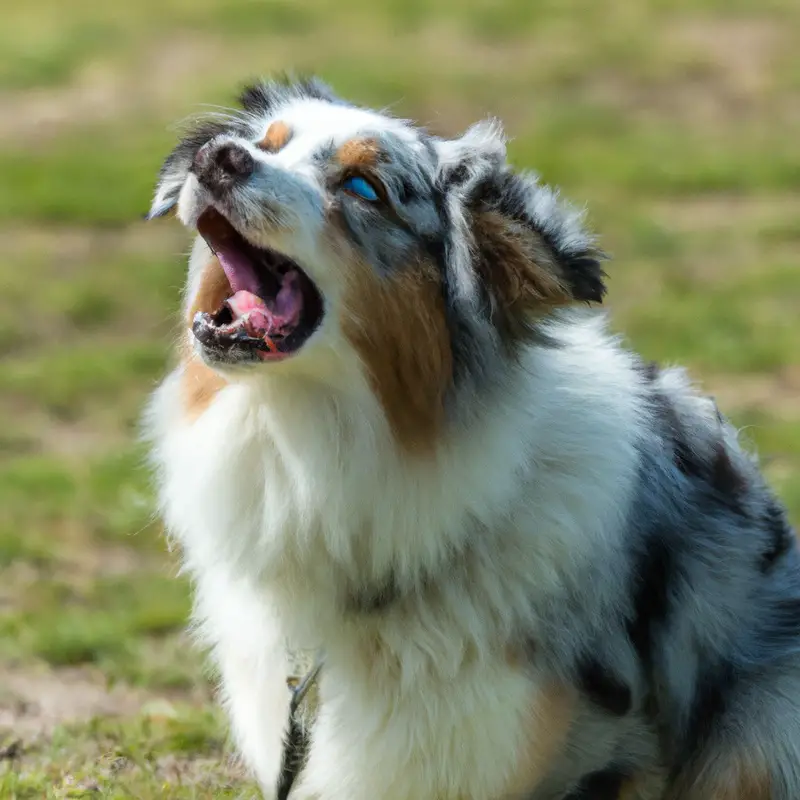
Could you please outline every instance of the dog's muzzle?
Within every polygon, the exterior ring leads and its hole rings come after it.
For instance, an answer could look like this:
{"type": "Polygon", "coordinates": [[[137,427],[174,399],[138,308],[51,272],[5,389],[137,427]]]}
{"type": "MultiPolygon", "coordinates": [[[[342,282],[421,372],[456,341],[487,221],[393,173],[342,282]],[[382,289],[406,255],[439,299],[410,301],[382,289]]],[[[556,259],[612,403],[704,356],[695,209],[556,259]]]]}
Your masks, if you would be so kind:
{"type": "Polygon", "coordinates": [[[217,197],[227,194],[232,188],[247,181],[255,171],[256,163],[252,155],[241,145],[230,142],[216,143],[212,140],[199,149],[195,157],[190,170],[197,178],[201,185],[217,197]]]}

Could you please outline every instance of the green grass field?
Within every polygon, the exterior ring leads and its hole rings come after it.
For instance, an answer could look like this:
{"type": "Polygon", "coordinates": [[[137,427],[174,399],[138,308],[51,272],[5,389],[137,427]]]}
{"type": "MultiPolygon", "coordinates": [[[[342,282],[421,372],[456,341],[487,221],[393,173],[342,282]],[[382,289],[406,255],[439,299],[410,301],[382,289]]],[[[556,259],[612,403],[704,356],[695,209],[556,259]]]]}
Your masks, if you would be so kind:
{"type": "Polygon", "coordinates": [[[2,0],[0,35],[0,304],[0,797],[212,798],[253,796],[253,789],[230,762],[224,725],[213,704],[200,656],[190,649],[183,629],[188,607],[186,588],[152,518],[152,499],[135,436],[141,405],[166,365],[188,238],[174,221],[143,224],[155,172],[174,137],[174,123],[212,103],[229,104],[240,81],[278,69],[314,70],[355,100],[387,107],[449,133],[491,113],[506,121],[514,162],[535,169],[588,209],[612,256],[610,302],[617,328],[650,358],[685,363],[761,452],[769,476],[800,523],[800,62],[796,54],[800,4],[793,0],[441,0],[437,3],[306,0],[146,0],[128,4],[82,0],[2,0]]]}

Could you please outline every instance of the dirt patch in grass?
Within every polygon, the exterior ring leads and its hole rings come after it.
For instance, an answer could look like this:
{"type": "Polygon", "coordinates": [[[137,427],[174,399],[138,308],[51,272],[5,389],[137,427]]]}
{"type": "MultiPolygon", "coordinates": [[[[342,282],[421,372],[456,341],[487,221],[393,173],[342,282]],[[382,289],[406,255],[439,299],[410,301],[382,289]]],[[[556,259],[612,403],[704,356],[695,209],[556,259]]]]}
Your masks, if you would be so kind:
{"type": "Polygon", "coordinates": [[[220,88],[227,85],[229,93],[233,95],[238,84],[258,73],[280,68],[292,63],[291,48],[286,42],[271,40],[269,48],[200,34],[177,34],[140,49],[132,63],[120,63],[112,60],[99,61],[86,65],[74,80],[65,86],[8,91],[0,93],[0,103],[4,109],[0,122],[0,145],[23,141],[35,147],[45,144],[71,128],[112,122],[144,115],[151,119],[165,117],[171,120],[191,103],[195,114],[210,109],[194,104],[208,102],[211,98],[201,96],[207,84],[220,88]]]}
{"type": "Polygon", "coordinates": [[[34,257],[38,260],[52,263],[52,277],[64,279],[71,277],[70,267],[106,256],[146,258],[188,254],[190,238],[181,225],[137,222],[111,229],[74,226],[32,225],[14,224],[0,228],[6,263],[34,257]]]}
{"type": "Polygon", "coordinates": [[[800,96],[784,85],[784,62],[793,60],[794,46],[789,26],[765,15],[755,15],[748,18],[671,14],[651,21],[646,37],[639,42],[646,51],[629,57],[629,63],[615,65],[611,59],[601,60],[596,69],[588,71],[582,77],[584,99],[646,126],[675,130],[675,134],[716,135],[727,141],[736,138],[741,132],[733,133],[730,126],[735,124],[754,135],[760,135],[781,125],[797,126],[800,115],[800,96]]]}
{"type": "Polygon", "coordinates": [[[670,270],[681,269],[713,288],[750,275],[756,283],[759,275],[768,280],[773,270],[800,262],[800,201],[797,196],[781,193],[746,193],[738,194],[721,192],[694,195],[678,199],[656,200],[644,207],[642,215],[656,231],[674,243],[674,252],[660,253],[662,261],[671,264],[670,270]]]}
{"type": "Polygon", "coordinates": [[[794,221],[800,218],[800,198],[790,194],[745,195],[741,194],[714,193],[656,202],[653,206],[653,212],[661,223],[682,232],[692,232],[713,229],[745,230],[752,232],[756,227],[794,221]]]}
{"type": "Polygon", "coordinates": [[[722,411],[727,414],[732,414],[755,410],[768,412],[771,417],[784,421],[800,421],[800,364],[795,364],[773,374],[761,375],[746,375],[730,374],[709,376],[703,382],[703,390],[714,396],[722,411]]]}
{"type": "Polygon", "coordinates": [[[666,28],[665,41],[669,48],[693,57],[696,64],[704,64],[715,79],[715,85],[732,99],[757,99],[771,88],[776,58],[792,41],[790,28],[774,19],[756,16],[744,18],[728,18],[697,15],[672,21],[666,28]]]}
{"type": "Polygon", "coordinates": [[[56,726],[71,722],[84,721],[96,716],[129,716],[140,712],[155,696],[144,691],[120,685],[109,687],[101,673],[87,668],[67,668],[52,670],[30,664],[23,668],[0,668],[0,738],[11,736],[24,740],[51,732],[56,726]]]}
{"type": "Polygon", "coordinates": [[[96,124],[146,114],[152,118],[180,105],[180,99],[190,89],[202,84],[202,75],[211,73],[216,81],[237,73],[241,80],[246,58],[253,64],[252,48],[243,56],[242,48],[226,47],[224,41],[201,35],[177,35],[140,50],[132,64],[119,64],[112,61],[98,61],[87,64],[73,81],[65,86],[0,92],[4,113],[0,119],[0,144],[22,141],[35,146],[47,143],[71,127],[96,124]]]}
{"type": "MultiPolygon", "coordinates": [[[[0,145],[22,143],[39,148],[70,129],[137,118],[167,119],[170,125],[177,124],[180,113],[196,114],[220,109],[206,105],[216,96],[234,97],[237,86],[251,78],[288,68],[307,71],[301,61],[313,52],[316,72],[325,73],[327,65],[337,66],[345,40],[353,39],[354,53],[362,59],[378,58],[396,65],[396,69],[418,70],[421,62],[435,57],[443,76],[476,70],[485,75],[541,71],[550,51],[553,58],[564,59],[564,46],[546,48],[528,40],[517,44],[481,42],[451,26],[436,24],[416,34],[387,37],[369,29],[326,31],[296,40],[292,36],[270,37],[268,43],[235,42],[205,34],[181,34],[152,43],[139,51],[131,63],[108,60],[88,63],[73,81],[64,86],[0,92],[0,104],[5,109],[0,121],[0,145]]],[[[426,94],[435,96],[419,110],[425,122],[434,124],[446,118],[448,130],[455,131],[475,120],[469,112],[470,104],[454,92],[436,91],[436,85],[426,87],[426,94]]],[[[387,105],[403,101],[402,94],[384,97],[387,105]]],[[[521,112],[521,107],[515,104],[507,110],[521,112]]]]}
{"type": "Polygon", "coordinates": [[[67,462],[81,462],[95,455],[107,452],[113,447],[127,444],[128,438],[123,430],[119,420],[104,420],[84,419],[67,422],[42,414],[33,414],[26,416],[25,425],[31,449],[36,452],[53,454],[67,462]]]}
{"type": "Polygon", "coordinates": [[[638,73],[628,65],[603,68],[597,64],[612,63],[620,44],[590,37],[574,23],[527,29],[517,37],[482,37],[441,18],[411,32],[389,32],[384,21],[374,18],[330,24],[301,35],[271,35],[260,41],[234,40],[208,33],[182,32],[150,39],[136,50],[134,57],[89,60],[70,83],[62,86],[1,92],[0,145],[23,141],[32,147],[43,146],[71,128],[142,117],[173,120],[182,110],[197,113],[216,97],[232,97],[238,84],[257,75],[285,69],[346,75],[345,52],[350,54],[353,68],[378,60],[392,68],[381,78],[388,83],[381,93],[387,105],[404,101],[402,86],[415,87],[414,109],[425,123],[454,133],[476,118],[476,100],[502,116],[511,131],[534,124],[542,99],[567,93],[571,100],[605,106],[630,115],[715,124],[741,118],[759,105],[789,114],[789,102],[772,103],[771,87],[775,77],[775,56],[791,48],[787,30],[774,20],[766,18],[747,20],[673,16],[662,26],[653,19],[647,58],[638,73]],[[437,82],[418,85],[426,64],[437,71],[437,82]],[[384,89],[398,85],[394,96],[384,89]]]}
{"type": "MultiPolygon", "coordinates": [[[[58,713],[78,711],[79,716],[54,724],[51,716],[27,728],[27,736],[20,735],[21,727],[6,735],[0,726],[0,796],[9,798],[48,797],[129,797],[204,800],[254,797],[254,787],[246,782],[243,771],[231,756],[225,725],[219,712],[177,702],[149,700],[142,694],[98,693],[92,682],[73,677],[60,688],[75,690],[75,696],[82,704],[78,710],[58,701],[50,707],[58,713]],[[87,720],[83,711],[89,708],[102,714],[87,720]]],[[[26,696],[41,687],[27,684],[21,693],[26,696]]],[[[23,718],[17,712],[16,723],[23,718]]]]}

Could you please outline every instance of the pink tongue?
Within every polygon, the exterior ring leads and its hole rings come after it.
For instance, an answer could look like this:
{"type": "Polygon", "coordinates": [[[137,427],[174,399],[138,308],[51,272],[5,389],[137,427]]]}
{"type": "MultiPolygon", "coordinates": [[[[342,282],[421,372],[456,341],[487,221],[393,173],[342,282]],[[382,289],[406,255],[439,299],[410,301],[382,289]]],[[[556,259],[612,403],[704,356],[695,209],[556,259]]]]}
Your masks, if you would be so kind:
{"type": "Polygon", "coordinates": [[[227,302],[235,319],[242,320],[249,334],[260,338],[278,333],[282,333],[298,324],[302,308],[302,293],[299,286],[297,273],[291,272],[283,276],[283,284],[276,297],[272,308],[268,307],[264,300],[252,292],[245,289],[239,289],[227,302]]]}
{"type": "Polygon", "coordinates": [[[235,318],[240,318],[251,312],[256,310],[263,311],[267,310],[266,304],[263,299],[248,291],[244,290],[239,290],[228,300],[228,304],[232,313],[235,318]]]}
{"type": "Polygon", "coordinates": [[[243,321],[248,333],[256,338],[260,338],[270,331],[272,326],[272,317],[265,303],[261,298],[246,290],[238,290],[227,302],[234,319],[243,321]]]}
{"type": "Polygon", "coordinates": [[[259,283],[255,269],[250,259],[243,253],[235,248],[229,249],[223,246],[216,249],[216,255],[223,269],[234,292],[245,290],[253,294],[258,293],[259,283]]]}

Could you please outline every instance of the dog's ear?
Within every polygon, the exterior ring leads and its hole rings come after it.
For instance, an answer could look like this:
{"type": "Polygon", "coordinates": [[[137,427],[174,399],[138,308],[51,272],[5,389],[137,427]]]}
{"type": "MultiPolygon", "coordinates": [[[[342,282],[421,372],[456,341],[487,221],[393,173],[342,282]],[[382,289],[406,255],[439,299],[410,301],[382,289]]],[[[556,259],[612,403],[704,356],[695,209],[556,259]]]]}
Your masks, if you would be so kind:
{"type": "Polygon", "coordinates": [[[503,168],[506,162],[506,143],[502,128],[498,121],[492,119],[472,125],[461,137],[451,140],[435,140],[438,155],[437,184],[444,193],[464,196],[479,181],[503,168]]]}
{"type": "Polygon", "coordinates": [[[584,213],[560,198],[558,191],[539,182],[538,176],[528,173],[515,173],[507,168],[489,176],[484,184],[477,186],[473,199],[476,216],[490,214],[505,228],[505,239],[517,237],[526,242],[532,258],[536,259],[538,268],[546,271],[569,293],[569,300],[590,303],[601,303],[606,292],[605,273],[601,265],[607,257],[597,246],[594,236],[587,231],[584,224],[584,213]]]}
{"type": "Polygon", "coordinates": [[[441,151],[438,182],[445,195],[456,199],[473,241],[474,267],[494,312],[504,313],[521,322],[532,313],[575,302],[601,302],[606,291],[602,263],[605,257],[583,225],[583,214],[559,198],[558,192],[540,183],[536,175],[515,173],[506,163],[505,141],[498,124],[485,123],[469,129],[461,138],[448,142],[441,151]]]}
{"type": "Polygon", "coordinates": [[[484,263],[482,268],[490,278],[492,271],[501,268],[498,256],[504,255],[510,264],[517,263],[516,273],[512,281],[522,291],[526,290],[531,299],[559,305],[574,302],[601,303],[606,292],[605,275],[602,264],[606,257],[584,225],[584,214],[561,199],[557,191],[540,183],[536,175],[516,173],[506,167],[488,174],[472,188],[469,203],[478,250],[494,258],[494,263],[484,263]]]}
{"type": "Polygon", "coordinates": [[[174,150],[165,161],[159,173],[155,192],[150,209],[146,216],[147,221],[167,215],[177,204],[179,195],[189,168],[181,169],[176,162],[174,150]]]}
{"type": "Polygon", "coordinates": [[[165,160],[159,172],[154,196],[146,219],[150,220],[166,215],[175,207],[195,156],[202,146],[216,136],[231,131],[233,123],[221,119],[210,118],[195,121],[185,132],[183,137],[165,160]]]}

